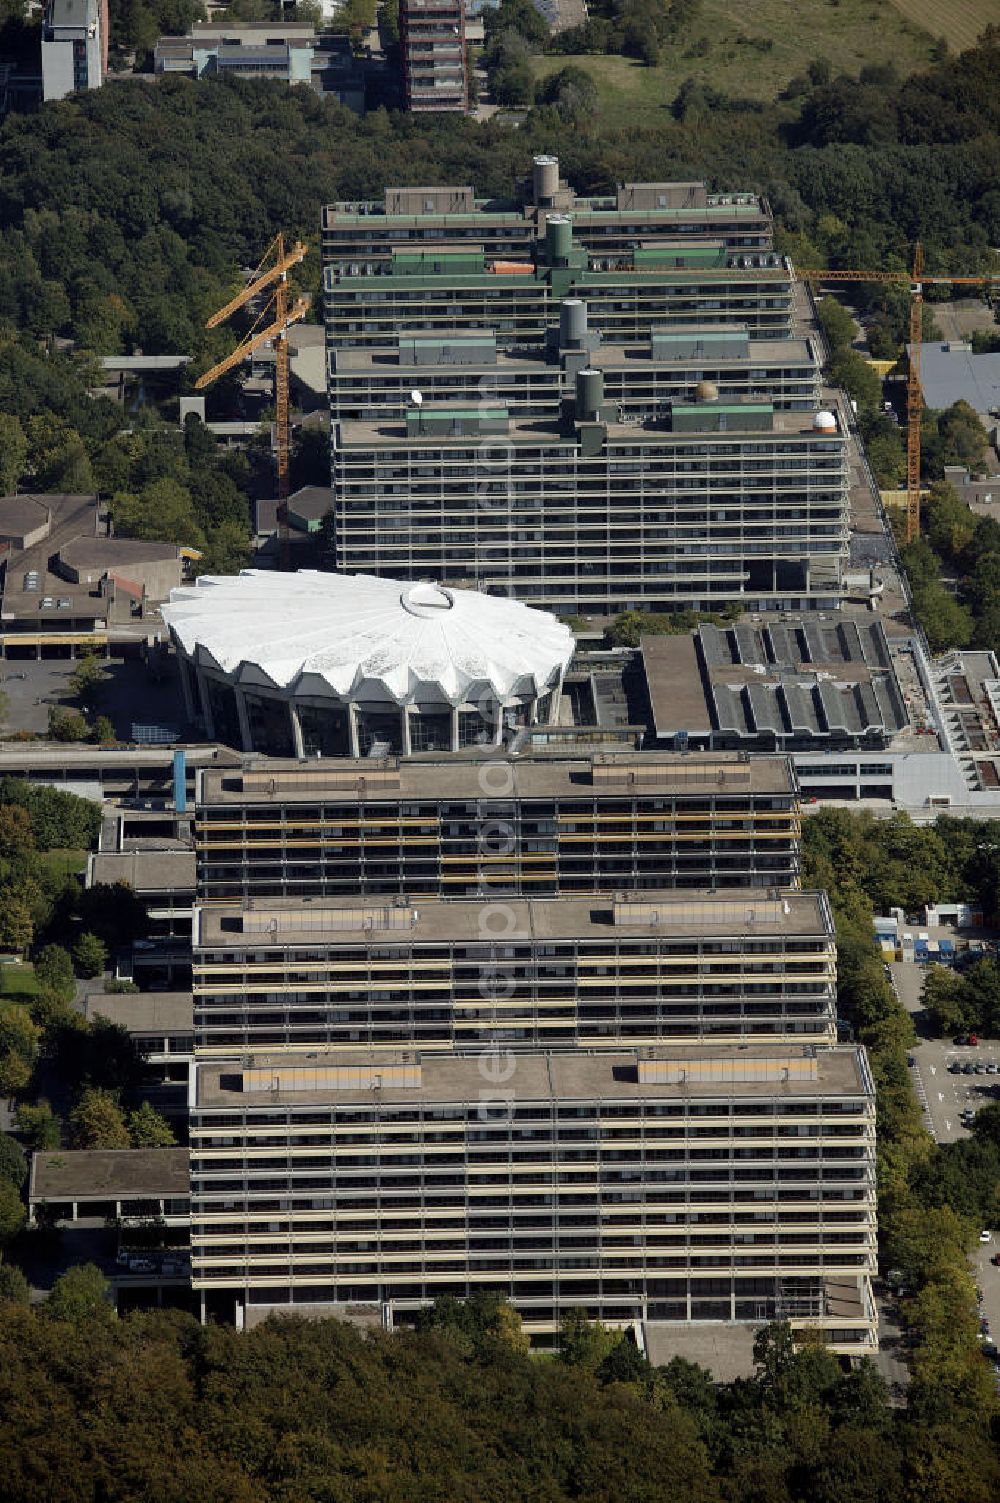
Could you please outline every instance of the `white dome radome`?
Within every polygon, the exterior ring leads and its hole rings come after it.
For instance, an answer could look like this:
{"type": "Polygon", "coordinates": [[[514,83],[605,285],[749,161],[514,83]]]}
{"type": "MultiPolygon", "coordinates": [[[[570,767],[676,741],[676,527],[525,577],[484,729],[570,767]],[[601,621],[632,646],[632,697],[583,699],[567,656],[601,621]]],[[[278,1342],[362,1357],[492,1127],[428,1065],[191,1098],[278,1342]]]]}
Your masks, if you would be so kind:
{"type": "Polygon", "coordinates": [[[472,689],[479,696],[486,686],[501,703],[516,694],[543,694],[563,674],[573,654],[573,632],[551,614],[508,599],[427,583],[414,583],[370,576],[301,571],[291,574],[247,569],[237,576],[203,576],[193,585],[173,589],[161,612],[184,654],[239,681],[244,674],[258,682],[261,674],[278,689],[294,693],[300,679],[309,679],[308,693],[319,679],[342,701],[366,697],[366,691],[400,705],[432,700],[461,706],[472,689]]]}
{"type": "Polygon", "coordinates": [[[829,410],[822,410],[817,412],[813,424],[814,431],[827,432],[837,432],[837,419],[835,414],[829,410]]]}

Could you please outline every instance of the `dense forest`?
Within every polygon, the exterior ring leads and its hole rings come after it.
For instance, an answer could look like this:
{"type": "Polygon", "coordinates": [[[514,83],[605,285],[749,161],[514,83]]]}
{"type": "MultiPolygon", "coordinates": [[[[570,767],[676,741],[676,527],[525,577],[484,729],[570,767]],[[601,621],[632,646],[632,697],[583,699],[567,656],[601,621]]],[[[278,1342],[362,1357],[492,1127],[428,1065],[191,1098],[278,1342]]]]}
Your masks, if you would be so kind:
{"type": "Polygon", "coordinates": [[[15,1282],[0,1309],[0,1465],[5,1503],[136,1503],[467,1503],[570,1503],[992,1503],[1000,1489],[1000,1475],[989,1438],[948,1391],[926,1407],[893,1408],[881,1379],[868,1363],[850,1375],[819,1345],[793,1352],[786,1327],[765,1327],[758,1340],[756,1376],[716,1388],[704,1370],[679,1358],[655,1370],[618,1334],[570,1324],[562,1359],[531,1357],[510,1311],[487,1300],[470,1310],[439,1309],[418,1333],[362,1335],[341,1322],[272,1321],[248,1334],[198,1327],[190,1317],[166,1314],[114,1320],[94,1271],[83,1267],[60,1280],[45,1311],[32,1314],[15,1282]]]}
{"type": "MultiPolygon", "coordinates": [[[[278,227],[316,242],[321,205],[333,199],[379,195],[387,182],[473,182],[480,193],[510,195],[526,173],[532,151],[557,151],[566,176],[580,190],[611,190],[618,181],[704,177],[712,186],[755,188],[769,197],[784,245],[801,264],[907,267],[914,238],[923,239],[929,270],[975,272],[989,264],[989,247],[1000,243],[1000,33],[992,33],[980,47],[903,82],[888,67],[867,83],[845,78],[805,83],[804,92],[768,105],[699,96],[697,85],[685,89],[667,126],[620,133],[539,105],[516,131],[502,123],[373,113],[363,120],[308,92],[274,84],[165,78],[155,87],[127,80],[66,100],[33,117],[9,117],[0,131],[0,317],[12,332],[73,338],[83,348],[107,353],[138,343],[148,352],[185,350],[207,359],[232,335],[204,332],[204,320],[233,286],[237,266],[255,263],[278,227]]],[[[304,263],[314,291],[319,285],[318,256],[304,263]]],[[[900,296],[875,289],[874,302],[900,296]]]]}

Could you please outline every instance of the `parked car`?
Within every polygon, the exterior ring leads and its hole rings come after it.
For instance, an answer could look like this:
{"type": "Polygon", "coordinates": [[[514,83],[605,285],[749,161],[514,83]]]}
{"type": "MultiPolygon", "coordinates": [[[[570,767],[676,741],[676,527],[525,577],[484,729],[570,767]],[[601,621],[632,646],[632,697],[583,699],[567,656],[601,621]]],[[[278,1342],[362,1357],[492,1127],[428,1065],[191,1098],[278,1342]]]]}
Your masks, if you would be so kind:
{"type": "Polygon", "coordinates": [[[969,1042],[969,1036],[965,1034],[960,1034],[954,1038],[954,1044],[957,1046],[966,1046],[969,1042]]]}
{"type": "Polygon", "coordinates": [[[995,1253],[990,1260],[993,1266],[1000,1267],[1000,1253],[995,1253]]]}
{"type": "Polygon", "coordinates": [[[156,1271],[154,1262],[146,1258],[130,1258],[128,1264],[129,1272],[136,1273],[152,1273],[156,1271]]]}
{"type": "Polygon", "coordinates": [[[980,1234],[979,1240],[981,1244],[987,1244],[991,1242],[992,1238],[992,1232],[988,1229],[983,1229],[980,1234]]]}
{"type": "Polygon", "coordinates": [[[978,1046],[979,1041],[976,1033],[970,1033],[968,1037],[968,1044],[971,1046],[978,1046]]]}
{"type": "Polygon", "coordinates": [[[1000,1073],[1000,1065],[995,1061],[989,1061],[986,1066],[986,1073],[992,1074],[996,1074],[1000,1073]]]}
{"type": "Polygon", "coordinates": [[[949,1073],[961,1073],[962,1069],[961,1062],[954,1060],[948,1063],[948,1069],[949,1073]]]}

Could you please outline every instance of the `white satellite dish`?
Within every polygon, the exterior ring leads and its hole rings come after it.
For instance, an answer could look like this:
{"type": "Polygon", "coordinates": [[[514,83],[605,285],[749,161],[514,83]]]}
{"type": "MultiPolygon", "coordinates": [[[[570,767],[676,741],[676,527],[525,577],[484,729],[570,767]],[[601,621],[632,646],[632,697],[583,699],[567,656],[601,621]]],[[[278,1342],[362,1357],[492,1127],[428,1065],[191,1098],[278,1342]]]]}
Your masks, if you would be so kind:
{"type": "Polygon", "coordinates": [[[411,393],[411,400],[414,405],[421,406],[423,401],[423,396],[421,391],[417,390],[413,390],[411,393]]]}

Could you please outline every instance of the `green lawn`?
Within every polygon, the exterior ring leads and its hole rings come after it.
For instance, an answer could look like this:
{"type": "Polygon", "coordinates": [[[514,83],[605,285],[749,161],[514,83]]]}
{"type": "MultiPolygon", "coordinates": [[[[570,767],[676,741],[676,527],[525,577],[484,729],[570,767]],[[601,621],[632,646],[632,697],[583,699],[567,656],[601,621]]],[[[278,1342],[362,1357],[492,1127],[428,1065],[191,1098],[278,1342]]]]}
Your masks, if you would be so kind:
{"type": "Polygon", "coordinates": [[[64,848],[57,848],[46,852],[37,853],[39,864],[54,877],[65,877],[86,872],[88,851],[82,849],[64,848]]]}
{"type": "Polygon", "coordinates": [[[13,1001],[29,1000],[37,994],[38,986],[34,974],[34,967],[29,963],[0,964],[0,996],[13,1001]]]}
{"type": "Polygon", "coordinates": [[[531,59],[536,77],[543,78],[572,61],[593,76],[602,96],[602,122],[618,125],[652,125],[665,118],[681,83],[689,77],[735,97],[770,100],[815,57],[826,57],[837,71],[856,75],[865,63],[892,60],[904,75],[929,63],[933,37],[881,0],[719,0],[704,0],[702,15],[678,50],[666,51],[659,65],[651,69],[624,57],[548,55],[531,59]],[[770,40],[774,44],[766,52],[752,42],[770,40]],[[707,46],[704,55],[694,55],[699,41],[707,46]]]}

